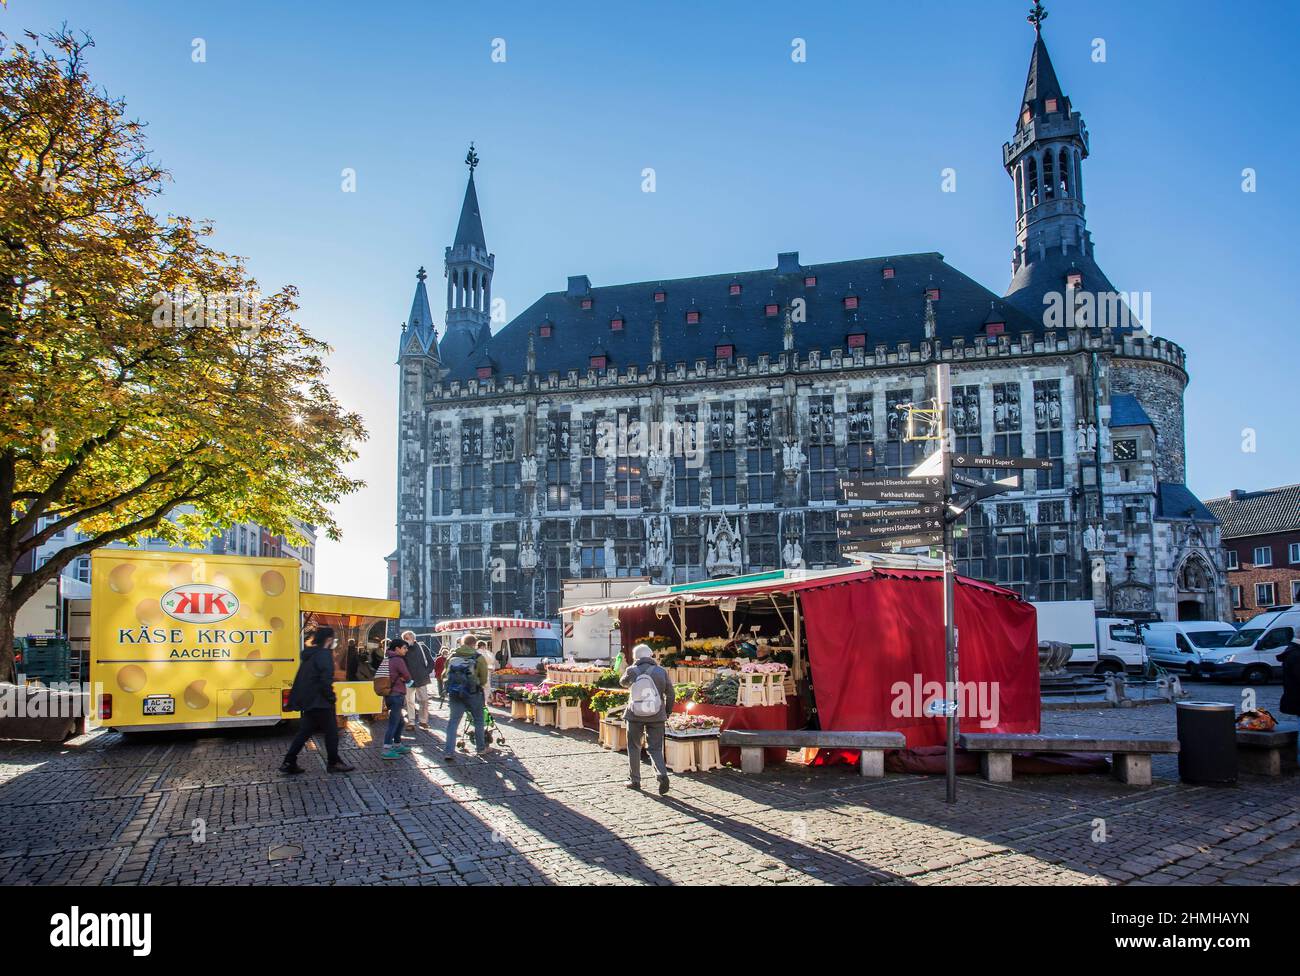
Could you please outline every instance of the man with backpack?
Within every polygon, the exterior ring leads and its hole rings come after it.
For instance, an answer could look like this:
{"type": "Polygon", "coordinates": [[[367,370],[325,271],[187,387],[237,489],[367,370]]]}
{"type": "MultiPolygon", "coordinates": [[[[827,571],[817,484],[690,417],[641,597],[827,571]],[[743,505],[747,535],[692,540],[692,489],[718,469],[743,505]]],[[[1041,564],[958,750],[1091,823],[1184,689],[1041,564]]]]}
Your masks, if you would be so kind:
{"type": "Polygon", "coordinates": [[[485,690],[489,681],[489,669],[487,659],[478,651],[473,635],[465,635],[449,660],[444,673],[445,686],[449,703],[449,716],[447,726],[444,758],[450,763],[456,761],[455,749],[461,716],[468,714],[474,723],[476,747],[479,756],[488,753],[485,734],[485,690]]]}
{"type": "Polygon", "coordinates": [[[383,698],[389,713],[381,758],[385,760],[396,760],[410,752],[410,748],[401,744],[401,733],[404,725],[403,712],[408,684],[411,680],[411,674],[404,659],[409,649],[404,640],[398,639],[389,642],[386,658],[373,679],[374,690],[383,698]]]}
{"type": "Polygon", "coordinates": [[[629,700],[624,713],[626,722],[629,763],[629,778],[624,785],[630,789],[641,790],[641,742],[643,734],[647,741],[649,755],[658,776],[659,795],[669,793],[669,781],[664,749],[665,722],[675,700],[674,688],[666,670],[655,662],[652,649],[647,644],[638,644],[633,649],[634,664],[625,671],[620,680],[621,686],[629,689],[629,700]]]}
{"type": "Polygon", "coordinates": [[[429,730],[429,695],[434,663],[432,655],[424,644],[418,641],[414,632],[409,630],[401,633],[402,640],[406,642],[408,650],[405,660],[412,677],[407,693],[407,712],[420,728],[429,730]]]}

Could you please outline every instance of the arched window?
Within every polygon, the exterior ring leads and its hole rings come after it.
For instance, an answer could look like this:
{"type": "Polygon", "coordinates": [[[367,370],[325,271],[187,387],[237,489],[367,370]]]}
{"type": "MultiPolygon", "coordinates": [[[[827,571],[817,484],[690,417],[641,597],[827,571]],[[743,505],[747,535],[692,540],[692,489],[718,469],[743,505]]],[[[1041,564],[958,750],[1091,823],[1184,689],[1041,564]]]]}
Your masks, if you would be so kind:
{"type": "Polygon", "coordinates": [[[1046,199],[1053,199],[1055,196],[1056,187],[1054,178],[1053,151],[1049,149],[1044,155],[1043,160],[1043,176],[1042,180],[1046,199]]]}
{"type": "Polygon", "coordinates": [[[1059,154],[1059,172],[1058,176],[1060,188],[1060,194],[1063,198],[1071,196],[1070,178],[1070,155],[1069,150],[1062,148],[1059,154]]]}
{"type": "Polygon", "coordinates": [[[1073,153],[1074,163],[1074,191],[1075,197],[1081,201],[1083,200],[1083,181],[1081,165],[1081,156],[1077,150],[1073,153]]]}
{"type": "Polygon", "coordinates": [[[1027,203],[1027,208],[1031,209],[1039,204],[1039,181],[1037,159],[1032,156],[1026,157],[1027,179],[1026,197],[1027,203]]]}
{"type": "Polygon", "coordinates": [[[1018,166],[1015,171],[1014,180],[1016,203],[1016,209],[1017,217],[1022,216],[1024,212],[1023,181],[1021,169],[1018,166]]]}

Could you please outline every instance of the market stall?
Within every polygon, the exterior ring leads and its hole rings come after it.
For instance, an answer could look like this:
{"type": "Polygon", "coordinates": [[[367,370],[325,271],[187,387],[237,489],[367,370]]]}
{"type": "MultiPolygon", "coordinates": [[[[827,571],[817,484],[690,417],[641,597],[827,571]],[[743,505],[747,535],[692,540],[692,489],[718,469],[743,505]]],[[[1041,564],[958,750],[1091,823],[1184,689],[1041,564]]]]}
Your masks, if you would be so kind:
{"type": "MultiPolygon", "coordinates": [[[[615,614],[626,647],[643,641],[689,694],[675,705],[676,711],[721,717],[727,729],[801,729],[810,719],[826,730],[902,731],[910,749],[937,744],[944,740],[944,719],[930,708],[935,701],[945,701],[941,573],[929,559],[896,557],[841,569],[774,572],[670,586],[641,588],[629,598],[560,609],[562,615],[600,613],[615,614]]],[[[962,577],[957,578],[956,619],[960,642],[960,683],[954,694],[962,704],[960,728],[972,732],[1031,732],[1039,729],[1040,711],[1034,607],[1011,591],[962,577]]],[[[822,753],[820,762],[852,758],[822,753]]],[[[786,758],[773,749],[772,762],[786,758]]]]}

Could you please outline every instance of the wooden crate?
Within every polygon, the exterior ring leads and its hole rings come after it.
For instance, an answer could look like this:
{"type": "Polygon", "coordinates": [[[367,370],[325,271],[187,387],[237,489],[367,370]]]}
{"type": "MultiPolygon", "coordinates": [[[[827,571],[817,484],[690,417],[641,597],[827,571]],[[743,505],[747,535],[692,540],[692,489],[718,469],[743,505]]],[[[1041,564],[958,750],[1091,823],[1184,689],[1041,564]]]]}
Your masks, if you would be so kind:
{"type": "Polygon", "coordinates": [[[534,704],[535,720],[536,724],[543,727],[552,727],[557,725],[557,718],[558,704],[552,701],[540,701],[534,704]]]}
{"type": "Polygon", "coordinates": [[[678,738],[670,736],[665,736],[665,758],[667,766],[675,773],[682,773],[696,770],[695,743],[689,738],[678,738]]]}
{"type": "Polygon", "coordinates": [[[579,729],[583,727],[582,708],[580,699],[563,699],[558,703],[557,726],[561,729],[579,729]]]}
{"type": "Polygon", "coordinates": [[[529,709],[528,703],[524,701],[510,700],[510,715],[512,719],[528,719],[529,709]]]}
{"type": "Polygon", "coordinates": [[[694,740],[696,770],[702,772],[724,767],[720,757],[719,736],[699,736],[694,740]]]}

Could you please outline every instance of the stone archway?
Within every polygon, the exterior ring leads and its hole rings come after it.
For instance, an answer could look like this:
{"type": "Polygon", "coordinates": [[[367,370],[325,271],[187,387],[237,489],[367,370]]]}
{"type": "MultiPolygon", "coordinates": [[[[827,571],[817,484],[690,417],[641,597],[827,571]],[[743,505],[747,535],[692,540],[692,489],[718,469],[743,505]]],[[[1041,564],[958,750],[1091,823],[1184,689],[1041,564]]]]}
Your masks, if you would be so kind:
{"type": "Polygon", "coordinates": [[[1216,593],[1216,575],[1210,563],[1199,552],[1193,552],[1186,557],[1175,575],[1178,620],[1217,620],[1216,593]]]}

